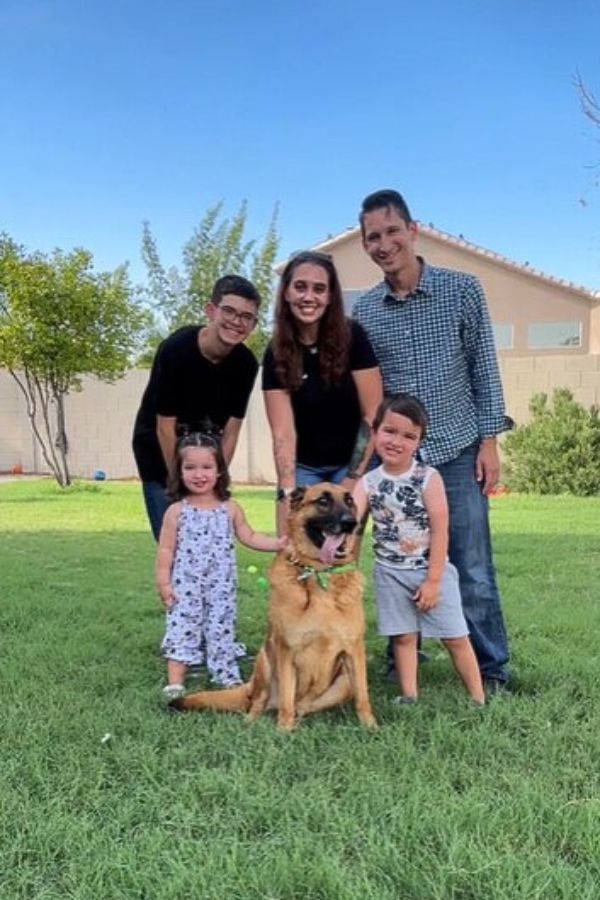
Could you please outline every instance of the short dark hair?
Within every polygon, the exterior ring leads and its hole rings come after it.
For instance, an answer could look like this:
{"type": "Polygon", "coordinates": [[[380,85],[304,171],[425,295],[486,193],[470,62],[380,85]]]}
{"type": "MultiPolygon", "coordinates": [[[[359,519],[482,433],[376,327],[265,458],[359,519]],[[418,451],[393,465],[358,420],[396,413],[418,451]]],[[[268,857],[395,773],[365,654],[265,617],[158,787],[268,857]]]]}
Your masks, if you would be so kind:
{"type": "Polygon", "coordinates": [[[359,220],[362,232],[364,237],[364,218],[365,214],[384,208],[389,209],[394,209],[407,225],[411,224],[413,220],[406,202],[400,193],[391,189],[382,189],[370,194],[363,200],[359,216],[359,220]]]}
{"type": "Polygon", "coordinates": [[[381,425],[386,413],[390,412],[404,416],[421,429],[421,440],[425,439],[427,431],[428,421],[427,413],[424,407],[418,399],[407,393],[399,393],[394,395],[386,396],[378,408],[374,418],[372,428],[373,432],[377,431],[381,425]]]}
{"type": "Polygon", "coordinates": [[[167,493],[169,498],[174,501],[182,499],[189,494],[182,477],[182,465],[184,450],[192,448],[206,448],[212,452],[216,461],[218,477],[215,487],[215,494],[219,500],[224,501],[230,498],[230,475],[223,455],[220,441],[218,437],[212,434],[197,432],[191,432],[181,437],[176,443],[174,465],[169,475],[167,487],[167,493]]]}
{"type": "Polygon", "coordinates": [[[260,306],[261,298],[257,288],[247,279],[241,276],[233,275],[226,275],[218,278],[213,287],[211,297],[211,302],[217,307],[225,294],[231,294],[239,296],[255,303],[257,307],[260,306]]]}

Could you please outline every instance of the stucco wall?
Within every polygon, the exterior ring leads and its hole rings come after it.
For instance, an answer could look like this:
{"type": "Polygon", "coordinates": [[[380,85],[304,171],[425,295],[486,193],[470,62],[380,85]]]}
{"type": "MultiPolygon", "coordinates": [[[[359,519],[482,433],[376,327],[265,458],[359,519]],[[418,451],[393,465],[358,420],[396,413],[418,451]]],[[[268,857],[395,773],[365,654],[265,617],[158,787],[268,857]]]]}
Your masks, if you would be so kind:
{"type": "MultiPolygon", "coordinates": [[[[69,397],[67,403],[67,426],[70,443],[69,461],[73,476],[88,478],[100,468],[112,479],[134,477],[136,472],[130,445],[132,425],[140,398],[147,379],[147,371],[133,371],[114,385],[107,385],[90,378],[84,380],[83,391],[69,397]]],[[[540,391],[551,393],[555,387],[570,387],[578,401],[587,406],[600,403],[600,355],[571,355],[563,354],[522,357],[502,357],[500,363],[508,412],[519,425],[528,420],[528,405],[532,393],[540,391]]],[[[45,472],[45,467],[38,451],[34,451],[24,401],[14,381],[7,373],[0,371],[0,471],[9,471],[15,465],[21,465],[26,472],[45,472]]],[[[272,460],[271,440],[263,404],[259,377],[253,394],[232,467],[232,477],[236,482],[275,483],[275,472],[272,460]]]]}

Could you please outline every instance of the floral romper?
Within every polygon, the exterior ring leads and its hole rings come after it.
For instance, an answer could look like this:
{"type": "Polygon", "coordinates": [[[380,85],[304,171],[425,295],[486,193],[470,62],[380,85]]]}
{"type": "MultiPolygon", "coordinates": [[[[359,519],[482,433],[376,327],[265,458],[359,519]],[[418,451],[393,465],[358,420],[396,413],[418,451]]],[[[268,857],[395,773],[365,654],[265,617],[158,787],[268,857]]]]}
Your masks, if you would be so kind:
{"type": "Polygon", "coordinates": [[[176,601],[167,612],[166,631],[162,644],[162,651],[165,657],[189,665],[206,664],[213,683],[227,687],[242,683],[236,657],[244,654],[244,648],[235,642],[236,596],[236,571],[233,532],[229,511],[225,503],[213,509],[199,509],[183,500],[177,526],[177,541],[171,577],[171,584],[176,601]]]}

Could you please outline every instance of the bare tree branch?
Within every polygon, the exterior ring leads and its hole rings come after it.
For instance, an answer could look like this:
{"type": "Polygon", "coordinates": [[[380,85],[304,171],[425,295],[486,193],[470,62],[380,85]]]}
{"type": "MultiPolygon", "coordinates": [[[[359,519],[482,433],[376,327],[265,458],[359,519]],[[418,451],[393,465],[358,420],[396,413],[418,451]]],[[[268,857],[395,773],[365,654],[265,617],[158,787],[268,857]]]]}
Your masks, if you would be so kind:
{"type": "Polygon", "coordinates": [[[595,95],[586,85],[579,71],[577,71],[574,80],[574,84],[578,94],[580,108],[584,115],[596,126],[600,128],[600,104],[595,95]]]}

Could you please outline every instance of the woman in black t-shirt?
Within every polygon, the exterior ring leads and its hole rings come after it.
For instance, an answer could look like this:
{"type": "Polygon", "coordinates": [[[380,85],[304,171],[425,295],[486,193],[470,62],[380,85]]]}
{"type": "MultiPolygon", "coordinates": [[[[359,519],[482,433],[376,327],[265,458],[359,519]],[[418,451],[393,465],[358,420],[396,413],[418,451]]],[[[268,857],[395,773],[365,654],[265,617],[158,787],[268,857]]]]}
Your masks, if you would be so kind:
{"type": "Polygon", "coordinates": [[[277,294],[273,337],[264,355],[262,384],[268,420],[272,431],[274,456],[278,480],[278,527],[281,532],[287,513],[287,496],[295,486],[328,481],[345,484],[350,490],[366,467],[371,453],[370,424],[382,397],[381,376],[374,353],[361,326],[346,318],[338,276],[330,256],[316,251],[305,251],[294,256],[283,270],[277,294]]]}

